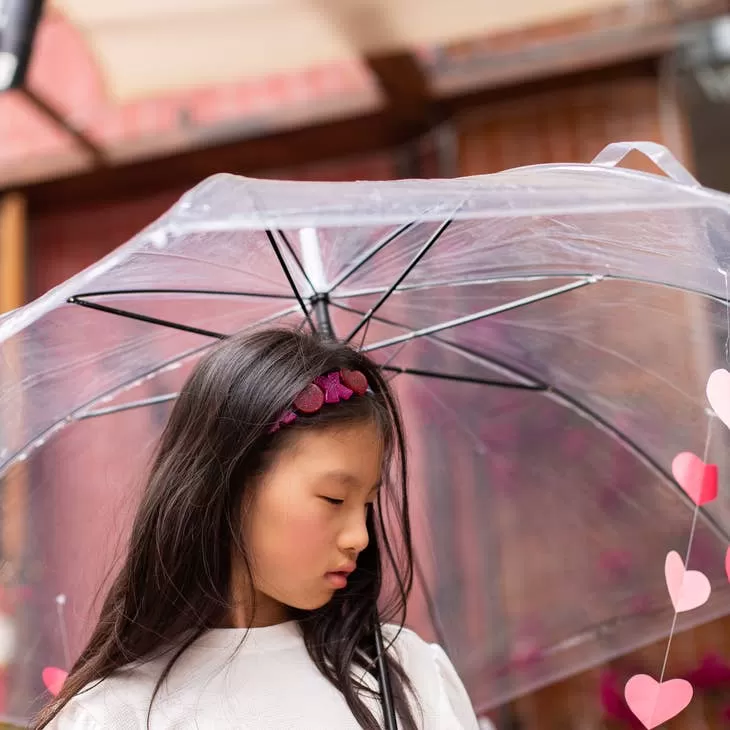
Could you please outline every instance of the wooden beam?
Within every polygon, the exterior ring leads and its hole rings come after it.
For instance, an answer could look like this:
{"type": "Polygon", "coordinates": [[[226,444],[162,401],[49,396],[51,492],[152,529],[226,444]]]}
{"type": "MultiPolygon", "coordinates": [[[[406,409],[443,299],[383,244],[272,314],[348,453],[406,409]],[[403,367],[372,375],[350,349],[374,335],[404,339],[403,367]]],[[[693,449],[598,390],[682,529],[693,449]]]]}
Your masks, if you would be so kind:
{"type": "Polygon", "coordinates": [[[106,159],[101,149],[86,135],[74,126],[51,104],[29,88],[23,87],[19,90],[25,97],[39,112],[72,138],[76,144],[89,154],[95,166],[101,166],[106,164],[106,159]]]}
{"type": "MultiPolygon", "coordinates": [[[[24,305],[26,292],[26,199],[22,193],[12,192],[0,197],[0,314],[24,305]]],[[[19,569],[25,556],[27,521],[27,479],[26,464],[16,463],[4,476],[0,501],[2,505],[1,557],[11,573],[3,579],[12,581],[16,576],[12,574],[19,569]]],[[[16,343],[10,342],[3,347],[3,369],[5,373],[0,372],[4,387],[18,378],[21,370],[21,363],[16,343]]],[[[8,437],[13,438],[14,434],[10,433],[8,437]]]]}
{"type": "Polygon", "coordinates": [[[134,162],[34,184],[27,187],[32,216],[42,210],[55,209],[80,202],[102,202],[139,197],[174,187],[190,186],[215,173],[225,172],[246,175],[274,169],[289,168],[329,159],[365,155],[405,143],[402,133],[384,112],[295,129],[211,147],[188,150],[180,154],[134,162]]]}
{"type": "Polygon", "coordinates": [[[423,133],[427,127],[431,98],[431,92],[427,75],[413,52],[406,49],[375,51],[374,40],[381,44],[384,39],[398,38],[398,32],[388,25],[389,21],[386,14],[374,4],[362,3],[355,4],[324,2],[320,0],[310,0],[310,4],[317,8],[326,22],[336,28],[338,35],[347,40],[351,47],[364,56],[364,61],[375,78],[383,94],[385,109],[393,124],[412,136],[423,133]]]}
{"type": "Polygon", "coordinates": [[[426,74],[415,56],[409,53],[394,53],[366,59],[368,67],[377,79],[386,101],[386,109],[394,124],[403,129],[404,133],[413,136],[423,133],[439,121],[433,117],[434,102],[426,74]]]}
{"type": "Polygon", "coordinates": [[[25,276],[26,204],[25,196],[19,192],[9,192],[0,197],[0,314],[22,305],[25,299],[25,276]]]}

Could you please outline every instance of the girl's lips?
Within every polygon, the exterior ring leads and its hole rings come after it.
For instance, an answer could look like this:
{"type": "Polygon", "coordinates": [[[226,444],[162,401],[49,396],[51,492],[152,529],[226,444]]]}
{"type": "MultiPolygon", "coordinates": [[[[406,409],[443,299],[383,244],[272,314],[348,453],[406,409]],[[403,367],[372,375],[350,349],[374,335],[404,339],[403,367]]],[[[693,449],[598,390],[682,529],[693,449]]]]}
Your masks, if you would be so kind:
{"type": "Polygon", "coordinates": [[[341,589],[346,587],[347,583],[348,574],[345,572],[329,572],[324,576],[332,586],[337,589],[341,589]]]}

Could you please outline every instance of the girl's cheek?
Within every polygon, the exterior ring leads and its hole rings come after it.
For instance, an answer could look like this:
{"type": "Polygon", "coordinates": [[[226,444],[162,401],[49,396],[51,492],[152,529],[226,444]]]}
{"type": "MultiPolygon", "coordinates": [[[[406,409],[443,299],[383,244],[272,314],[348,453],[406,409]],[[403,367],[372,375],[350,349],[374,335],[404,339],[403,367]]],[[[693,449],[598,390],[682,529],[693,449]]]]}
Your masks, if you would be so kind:
{"type": "Polygon", "coordinates": [[[304,552],[309,548],[315,548],[321,545],[325,545],[332,541],[333,521],[315,510],[307,514],[293,516],[289,525],[289,539],[294,546],[299,545],[304,552]]]}

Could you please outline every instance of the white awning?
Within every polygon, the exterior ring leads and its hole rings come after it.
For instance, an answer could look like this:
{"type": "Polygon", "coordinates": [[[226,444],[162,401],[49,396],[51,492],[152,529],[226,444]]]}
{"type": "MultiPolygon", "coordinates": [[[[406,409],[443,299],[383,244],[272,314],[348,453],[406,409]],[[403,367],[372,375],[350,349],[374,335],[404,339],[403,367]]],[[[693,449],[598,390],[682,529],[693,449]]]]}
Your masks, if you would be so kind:
{"type": "Polygon", "coordinates": [[[323,64],[359,59],[364,55],[431,45],[446,45],[477,37],[553,22],[576,15],[602,11],[625,4],[616,0],[521,0],[509,4],[498,0],[303,0],[127,0],[120,2],[97,0],[54,0],[54,4],[87,37],[108,92],[118,103],[187,88],[211,85],[316,67],[323,64]]]}

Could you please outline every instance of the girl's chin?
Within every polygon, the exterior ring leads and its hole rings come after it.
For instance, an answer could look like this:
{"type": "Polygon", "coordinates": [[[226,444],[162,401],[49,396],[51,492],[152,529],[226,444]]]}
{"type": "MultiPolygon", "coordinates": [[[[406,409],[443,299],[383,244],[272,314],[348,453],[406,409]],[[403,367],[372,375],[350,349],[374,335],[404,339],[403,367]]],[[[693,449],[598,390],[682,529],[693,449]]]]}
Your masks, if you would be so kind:
{"type": "Polygon", "coordinates": [[[331,588],[316,595],[304,597],[304,596],[287,604],[290,607],[294,609],[306,611],[313,611],[321,608],[329,603],[332,599],[337,590],[331,588]]]}

